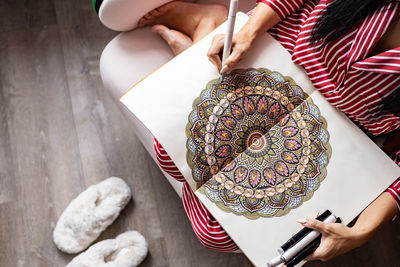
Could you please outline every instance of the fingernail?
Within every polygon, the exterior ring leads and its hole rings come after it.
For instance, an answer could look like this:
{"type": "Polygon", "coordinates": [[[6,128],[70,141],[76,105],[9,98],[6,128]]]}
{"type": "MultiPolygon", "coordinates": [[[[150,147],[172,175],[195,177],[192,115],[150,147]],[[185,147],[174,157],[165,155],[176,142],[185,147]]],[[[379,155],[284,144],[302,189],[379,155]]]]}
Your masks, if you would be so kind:
{"type": "Polygon", "coordinates": [[[227,65],[224,65],[221,69],[220,73],[222,74],[223,73],[227,72],[229,68],[227,65]]]}
{"type": "Polygon", "coordinates": [[[306,219],[298,219],[295,221],[301,224],[303,224],[307,223],[307,220],[306,219]]]}

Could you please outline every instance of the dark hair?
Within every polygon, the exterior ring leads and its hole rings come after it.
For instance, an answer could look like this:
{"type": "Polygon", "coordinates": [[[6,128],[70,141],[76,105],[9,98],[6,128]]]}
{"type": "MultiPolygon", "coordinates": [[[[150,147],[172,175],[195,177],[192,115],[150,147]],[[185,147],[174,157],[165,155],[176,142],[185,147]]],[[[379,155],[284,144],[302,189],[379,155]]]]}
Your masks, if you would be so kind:
{"type": "Polygon", "coordinates": [[[311,39],[312,44],[324,39],[324,44],[337,40],[369,15],[377,10],[393,1],[394,0],[335,0],[329,4],[326,9],[321,11],[322,14],[317,21],[314,27],[311,39]]]}
{"type": "MultiPolygon", "coordinates": [[[[384,6],[394,1],[395,0],[335,0],[327,6],[326,10],[321,10],[322,14],[315,24],[311,38],[311,43],[316,43],[323,40],[323,44],[325,45],[340,38],[369,15],[384,6]]],[[[383,110],[387,111],[394,114],[400,114],[400,85],[390,95],[383,99],[383,110]]]]}

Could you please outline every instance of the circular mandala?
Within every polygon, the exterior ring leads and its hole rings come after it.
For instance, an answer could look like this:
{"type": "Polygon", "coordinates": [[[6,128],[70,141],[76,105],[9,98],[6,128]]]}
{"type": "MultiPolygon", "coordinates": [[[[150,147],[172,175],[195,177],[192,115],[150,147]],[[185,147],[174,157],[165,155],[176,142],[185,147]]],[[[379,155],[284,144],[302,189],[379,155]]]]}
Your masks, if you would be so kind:
{"type": "Polygon", "coordinates": [[[318,108],[296,83],[290,78],[266,69],[237,70],[221,79],[210,81],[199,97],[194,101],[193,110],[190,114],[186,130],[187,136],[187,160],[195,180],[203,193],[223,210],[251,218],[281,216],[310,198],[326,175],[326,168],[331,152],[326,120],[321,116],[318,108]]]}

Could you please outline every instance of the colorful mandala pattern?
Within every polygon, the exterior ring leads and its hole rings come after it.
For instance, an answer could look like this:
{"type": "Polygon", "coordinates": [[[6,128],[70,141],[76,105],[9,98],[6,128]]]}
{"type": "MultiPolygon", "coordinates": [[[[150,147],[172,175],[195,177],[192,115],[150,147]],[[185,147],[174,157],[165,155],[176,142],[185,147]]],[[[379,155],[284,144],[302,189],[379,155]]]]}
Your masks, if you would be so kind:
{"type": "Polygon", "coordinates": [[[193,176],[202,192],[223,210],[251,218],[281,216],[310,198],[326,175],[326,168],[331,152],[326,120],[321,116],[318,108],[296,83],[290,78],[266,69],[247,69],[236,71],[219,79],[210,81],[199,97],[194,101],[193,110],[190,114],[186,130],[188,138],[187,145],[187,161],[191,168],[193,176]]]}

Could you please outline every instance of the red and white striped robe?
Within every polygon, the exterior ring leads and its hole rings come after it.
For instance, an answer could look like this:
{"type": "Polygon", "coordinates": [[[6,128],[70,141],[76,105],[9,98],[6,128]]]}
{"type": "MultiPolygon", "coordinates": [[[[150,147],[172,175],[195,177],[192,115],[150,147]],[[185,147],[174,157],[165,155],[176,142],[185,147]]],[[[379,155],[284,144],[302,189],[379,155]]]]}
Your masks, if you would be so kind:
{"type": "MultiPolygon", "coordinates": [[[[281,21],[268,32],[291,53],[293,61],[303,67],[316,88],[321,92],[328,101],[342,111],[362,128],[374,136],[400,129],[400,117],[382,109],[383,99],[393,93],[400,85],[400,47],[385,52],[374,56],[370,56],[373,49],[390,24],[400,14],[400,2],[394,2],[382,8],[362,21],[341,38],[324,46],[310,44],[309,40],[314,26],[320,14],[331,1],[327,0],[259,0],[259,2],[269,5],[279,16],[281,21]]],[[[168,155],[159,143],[155,140],[155,148],[160,165],[169,174],[184,183],[182,200],[185,208],[194,230],[200,241],[206,247],[220,251],[229,252],[239,249],[194,194],[168,155]]],[[[387,190],[397,201],[400,208],[400,180],[396,180],[387,190]]],[[[393,159],[400,165],[400,150],[393,155],[393,159]]]]}

